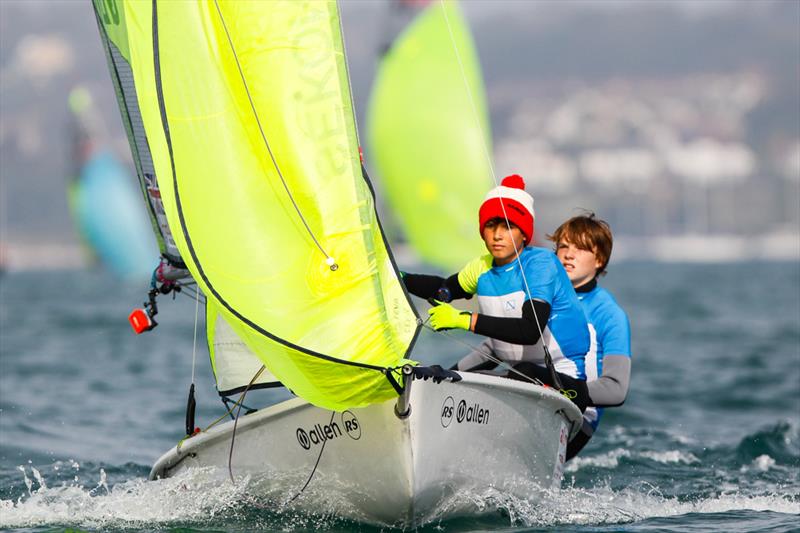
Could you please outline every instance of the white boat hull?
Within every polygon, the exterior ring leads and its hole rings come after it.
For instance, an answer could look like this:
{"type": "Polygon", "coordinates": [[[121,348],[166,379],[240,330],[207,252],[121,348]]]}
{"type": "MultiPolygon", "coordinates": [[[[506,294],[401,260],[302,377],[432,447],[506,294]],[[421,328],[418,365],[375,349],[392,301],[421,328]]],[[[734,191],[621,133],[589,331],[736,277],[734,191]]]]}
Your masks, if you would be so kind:
{"type": "MultiPolygon", "coordinates": [[[[410,393],[411,412],[405,419],[395,415],[395,401],[336,414],[313,406],[301,399],[292,399],[240,418],[235,433],[231,470],[235,477],[250,475],[249,494],[263,494],[280,505],[288,502],[312,513],[328,508],[335,501],[337,515],[356,520],[391,525],[413,525],[424,523],[459,491],[491,488],[529,499],[531,483],[543,489],[560,486],[567,440],[580,428],[581,414],[574,404],[551,389],[494,376],[462,373],[463,380],[457,383],[414,380],[410,393]]],[[[218,467],[219,474],[227,477],[233,422],[227,422],[184,441],[161,457],[152,468],[150,479],[173,476],[195,467],[218,467]]],[[[475,514],[476,510],[457,506],[447,510],[449,515],[475,514]]]]}

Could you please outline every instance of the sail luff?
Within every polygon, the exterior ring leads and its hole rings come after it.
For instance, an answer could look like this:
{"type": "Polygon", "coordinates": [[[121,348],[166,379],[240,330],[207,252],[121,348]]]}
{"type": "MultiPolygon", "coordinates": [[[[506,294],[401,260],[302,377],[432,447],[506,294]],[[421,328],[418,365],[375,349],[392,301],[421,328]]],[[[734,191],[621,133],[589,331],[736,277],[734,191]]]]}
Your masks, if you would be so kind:
{"type": "Polygon", "coordinates": [[[128,24],[136,19],[127,2],[93,0],[96,18],[119,108],[133,158],[139,183],[161,254],[177,267],[184,265],[171,234],[160,197],[160,191],[147,136],[143,124],[137,92],[137,88],[142,86],[141,81],[136,82],[128,36],[128,24]]]}

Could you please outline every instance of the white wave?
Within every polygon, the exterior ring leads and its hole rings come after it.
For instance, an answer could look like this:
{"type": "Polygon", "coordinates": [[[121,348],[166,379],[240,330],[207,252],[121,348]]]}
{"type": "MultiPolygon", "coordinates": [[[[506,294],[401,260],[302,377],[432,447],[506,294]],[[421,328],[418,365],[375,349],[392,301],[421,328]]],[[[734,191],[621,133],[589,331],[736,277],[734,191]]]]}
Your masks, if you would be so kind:
{"type": "Polygon", "coordinates": [[[242,484],[220,483],[217,478],[198,468],[189,475],[150,482],[140,478],[119,483],[109,490],[104,473],[101,469],[97,487],[87,488],[76,483],[49,488],[39,474],[32,469],[38,485],[36,490],[22,467],[30,495],[15,500],[0,500],[0,529],[44,526],[48,524],[77,525],[89,528],[149,526],[153,523],[165,524],[206,519],[240,502],[242,498],[242,484]]]}
{"type": "Polygon", "coordinates": [[[567,463],[565,468],[565,472],[576,472],[582,468],[591,467],[612,469],[618,467],[620,458],[642,458],[665,464],[696,464],[701,462],[693,453],[678,450],[633,452],[624,448],[617,448],[603,454],[590,456],[577,456],[567,463]]]}
{"type": "MultiPolygon", "coordinates": [[[[220,519],[226,522],[238,520],[241,512],[255,511],[258,516],[250,519],[260,522],[258,529],[324,529],[337,522],[342,514],[358,520],[359,516],[350,502],[343,500],[341,494],[335,490],[322,495],[316,493],[313,484],[303,493],[297,492],[306,480],[307,472],[299,472],[289,475],[237,476],[234,484],[229,481],[227,470],[210,467],[187,470],[171,478],[150,481],[140,478],[128,480],[109,488],[105,471],[101,468],[96,486],[82,486],[75,476],[70,483],[55,487],[48,486],[43,476],[34,468],[20,466],[28,494],[15,500],[0,500],[0,530],[55,525],[90,529],[113,528],[151,528],[155,525],[168,527],[173,524],[200,523],[206,525],[220,519]],[[312,495],[319,505],[314,516],[303,514],[300,510],[304,498],[312,495]]],[[[58,470],[62,463],[56,463],[52,469],[58,470]]],[[[76,472],[80,465],[70,464],[76,472]]]]}
{"type": "Polygon", "coordinates": [[[585,467],[593,467],[613,469],[619,465],[619,459],[622,457],[631,457],[631,452],[623,448],[617,448],[606,453],[594,456],[578,456],[569,461],[566,465],[565,472],[575,472],[585,467]]]}
{"type": "MultiPolygon", "coordinates": [[[[542,490],[531,486],[531,499],[520,499],[493,489],[475,493],[464,493],[457,495],[440,511],[439,516],[449,516],[454,508],[472,505],[472,510],[486,513],[502,509],[509,518],[509,526],[526,527],[550,527],[567,525],[594,525],[628,523],[653,518],[673,517],[693,513],[718,513],[743,510],[768,511],[790,514],[800,513],[800,495],[776,494],[748,496],[735,492],[689,502],[664,496],[658,488],[646,483],[641,483],[635,486],[616,491],[606,486],[589,489],[567,488],[560,490],[542,490]]],[[[435,516],[427,523],[436,522],[435,516]]]]}
{"type": "Polygon", "coordinates": [[[696,456],[689,452],[685,452],[678,450],[669,450],[671,451],[655,452],[641,452],[639,456],[658,462],[666,464],[673,463],[693,464],[701,462],[696,456]]]}
{"type": "MultiPolygon", "coordinates": [[[[195,469],[166,480],[149,481],[139,478],[126,481],[109,488],[102,470],[97,481],[87,487],[77,485],[50,486],[31,469],[22,471],[30,489],[27,495],[16,500],[0,500],[0,529],[52,526],[98,529],[169,527],[173,525],[200,524],[212,526],[214,520],[241,522],[243,529],[329,529],[338,519],[347,502],[339,501],[335,490],[329,496],[330,502],[315,517],[304,515],[287,502],[285,486],[277,492],[282,480],[241,478],[233,485],[212,469],[195,469]],[[268,514],[251,516],[251,511],[267,510],[268,514]],[[264,496],[255,499],[254,492],[264,496]]],[[[514,492],[530,495],[523,499],[494,488],[459,492],[424,522],[434,524],[458,514],[493,514],[506,517],[510,526],[537,527],[556,527],[560,525],[594,525],[628,523],[653,518],[678,516],[691,513],[720,513],[745,510],[800,514],[800,491],[791,494],[779,487],[761,487],[756,495],[745,495],[739,488],[730,487],[728,492],[693,501],[685,501],[663,495],[659,488],[647,483],[639,483],[621,490],[600,486],[588,489],[571,487],[560,490],[544,490],[527,480],[518,480],[526,490],[514,492]]],[[[603,458],[588,458],[583,461],[611,461],[630,454],[621,448],[603,458]]],[[[686,460],[678,456],[666,460],[686,460]]]]}
{"type": "Polygon", "coordinates": [[[776,461],[770,455],[762,454],[754,459],[750,466],[745,465],[740,468],[740,472],[745,473],[754,470],[760,472],[765,472],[772,468],[776,466],[776,461]]]}

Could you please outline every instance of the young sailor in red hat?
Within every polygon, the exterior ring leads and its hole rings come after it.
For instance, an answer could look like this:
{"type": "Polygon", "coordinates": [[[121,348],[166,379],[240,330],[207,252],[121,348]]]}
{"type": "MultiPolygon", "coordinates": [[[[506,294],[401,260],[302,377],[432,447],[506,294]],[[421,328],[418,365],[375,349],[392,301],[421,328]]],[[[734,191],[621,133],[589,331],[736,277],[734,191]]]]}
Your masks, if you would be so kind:
{"type": "Polygon", "coordinates": [[[564,268],[551,250],[530,246],[534,235],[534,199],[525,190],[524,180],[517,174],[503,179],[500,185],[489,191],[479,210],[479,231],[489,253],[471,261],[459,272],[446,279],[436,276],[404,273],[404,281],[410,293],[423,298],[435,298],[437,305],[429,310],[431,326],[437,330],[460,328],[488,337],[482,344],[458,362],[454,369],[464,371],[496,368],[498,360],[513,366],[507,377],[515,379],[535,378],[554,387],[556,377],[583,412],[588,402],[585,368],[585,357],[590,345],[589,330],[583,310],[564,268]],[[453,307],[448,303],[454,299],[470,298],[474,295],[478,297],[479,313],[464,312],[453,307]],[[545,366],[545,346],[551,356],[556,376],[545,366]]]}

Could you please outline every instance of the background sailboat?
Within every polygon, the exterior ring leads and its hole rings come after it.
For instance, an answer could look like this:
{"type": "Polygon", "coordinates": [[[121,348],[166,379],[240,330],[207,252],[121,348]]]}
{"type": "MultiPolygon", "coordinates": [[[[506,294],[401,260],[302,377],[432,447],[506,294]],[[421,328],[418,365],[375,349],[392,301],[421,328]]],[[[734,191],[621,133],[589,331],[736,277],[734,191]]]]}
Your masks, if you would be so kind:
{"type": "Polygon", "coordinates": [[[157,263],[157,252],[148,221],[142,209],[140,193],[135,189],[128,171],[102,140],[103,130],[101,118],[93,105],[90,93],[84,87],[77,87],[70,93],[69,102],[72,118],[70,133],[72,140],[72,170],[68,190],[69,207],[77,230],[90,261],[98,261],[117,277],[125,279],[147,279],[157,263]]]}
{"type": "MultiPolygon", "coordinates": [[[[385,196],[408,242],[421,259],[449,273],[458,270],[469,260],[484,252],[477,234],[475,215],[486,191],[493,186],[491,163],[491,138],[484,86],[479,61],[468,25],[457,3],[435,1],[420,11],[383,54],[373,86],[368,113],[369,152],[367,162],[374,164],[385,196]]],[[[406,18],[408,8],[396,10],[406,18]]]]}

